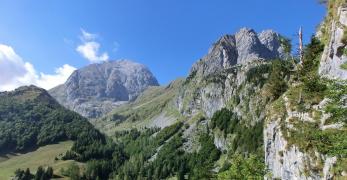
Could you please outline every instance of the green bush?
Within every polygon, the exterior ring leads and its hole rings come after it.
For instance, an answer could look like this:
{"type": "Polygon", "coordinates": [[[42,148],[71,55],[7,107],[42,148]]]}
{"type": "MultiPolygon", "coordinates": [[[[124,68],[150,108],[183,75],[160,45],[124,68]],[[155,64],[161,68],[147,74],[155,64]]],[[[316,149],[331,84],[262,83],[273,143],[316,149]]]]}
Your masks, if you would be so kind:
{"type": "Polygon", "coordinates": [[[271,64],[271,72],[268,81],[267,85],[267,89],[271,96],[275,99],[279,98],[288,88],[287,82],[285,79],[286,77],[290,75],[290,71],[292,68],[292,66],[289,61],[274,60],[271,64]]]}
{"type": "Polygon", "coordinates": [[[321,55],[324,49],[324,44],[321,43],[317,38],[313,36],[310,43],[306,46],[304,52],[304,56],[302,64],[302,68],[300,69],[299,74],[300,78],[304,85],[304,89],[308,92],[321,92],[325,90],[326,88],[325,84],[321,82],[320,78],[318,74],[319,63],[320,61],[321,55]]]}
{"type": "Polygon", "coordinates": [[[232,161],[230,168],[227,170],[218,174],[218,179],[222,180],[231,179],[239,180],[244,179],[250,179],[255,180],[259,179],[259,180],[263,179],[266,173],[264,159],[255,155],[252,154],[248,157],[244,157],[243,155],[239,154],[234,154],[232,158],[231,157],[232,161]]]}
{"type": "Polygon", "coordinates": [[[227,134],[233,134],[235,137],[232,142],[231,149],[228,150],[233,153],[236,151],[247,153],[257,153],[261,150],[263,142],[263,132],[262,134],[263,126],[263,122],[256,122],[254,126],[243,124],[239,119],[239,117],[231,111],[225,108],[215,112],[211,120],[211,129],[217,128],[224,132],[224,135],[227,136],[227,134]]]}

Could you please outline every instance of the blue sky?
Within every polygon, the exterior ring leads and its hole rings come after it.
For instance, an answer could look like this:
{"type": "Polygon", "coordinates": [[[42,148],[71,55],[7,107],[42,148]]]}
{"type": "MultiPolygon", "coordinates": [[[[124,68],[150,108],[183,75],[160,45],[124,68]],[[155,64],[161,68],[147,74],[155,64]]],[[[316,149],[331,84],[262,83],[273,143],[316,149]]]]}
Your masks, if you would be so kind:
{"type": "Polygon", "coordinates": [[[102,53],[112,60],[121,58],[130,59],[147,65],[158,79],[161,84],[166,84],[178,77],[186,76],[192,64],[198,59],[205,55],[211,44],[224,34],[232,34],[242,27],[250,27],[259,32],[265,29],[272,29],[290,38],[296,38],[295,34],[301,25],[304,29],[304,35],[306,43],[325,14],[325,8],[314,0],[188,0],[98,0],[39,0],[35,1],[23,0],[0,0],[0,43],[12,49],[14,54],[18,55],[24,63],[30,63],[36,74],[33,76],[54,75],[56,70],[66,64],[72,67],[79,68],[91,63],[77,50],[78,46],[91,42],[97,43],[99,47],[96,61],[102,59],[102,53]],[[91,37],[82,36],[82,30],[88,33],[91,37]]]}

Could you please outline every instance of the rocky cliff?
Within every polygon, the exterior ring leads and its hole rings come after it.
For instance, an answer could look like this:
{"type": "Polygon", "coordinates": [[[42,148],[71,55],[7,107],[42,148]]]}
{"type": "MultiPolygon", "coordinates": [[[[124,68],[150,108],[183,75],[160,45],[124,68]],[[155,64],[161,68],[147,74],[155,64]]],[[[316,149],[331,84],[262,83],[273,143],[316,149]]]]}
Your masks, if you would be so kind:
{"type": "Polygon", "coordinates": [[[98,117],[110,111],[121,104],[133,100],[149,86],[157,86],[159,85],[156,79],[146,66],[127,60],[120,60],[116,61],[105,62],[101,64],[93,64],[75,71],[68,79],[65,84],[59,86],[54,88],[49,91],[52,96],[58,100],[58,102],[70,109],[75,111],[86,117],[93,118],[98,117]]]}
{"type": "Polygon", "coordinates": [[[325,20],[320,27],[320,31],[316,34],[325,42],[326,46],[323,54],[321,58],[319,73],[323,76],[330,78],[337,79],[347,79],[347,3],[342,0],[337,1],[330,1],[328,5],[328,14],[325,20]]]}
{"type": "MultiPolygon", "coordinates": [[[[347,133],[346,128],[346,124],[347,112],[345,98],[347,83],[341,80],[347,80],[346,53],[347,36],[346,26],[347,14],[346,8],[347,2],[343,0],[332,0],[327,2],[328,10],[328,14],[316,35],[324,46],[324,52],[318,52],[313,56],[308,56],[312,59],[303,58],[312,62],[318,62],[318,67],[312,66],[304,71],[314,74],[319,73],[323,79],[313,79],[311,78],[291,84],[288,90],[277,100],[269,105],[266,117],[264,132],[265,162],[270,171],[270,175],[268,179],[316,179],[345,179],[347,174],[346,157],[346,151],[347,147],[344,139],[347,133]],[[320,84],[317,86],[310,86],[315,83],[320,84]],[[335,79],[329,80],[323,78],[335,79]],[[314,69],[318,68],[318,72],[314,69]]],[[[310,47],[306,47],[306,53],[312,53],[310,47]]],[[[311,43],[311,48],[314,48],[311,43]]]]}
{"type": "Polygon", "coordinates": [[[182,89],[177,101],[177,108],[184,114],[193,114],[199,111],[203,111],[209,117],[211,117],[215,111],[220,109],[225,106],[232,96],[237,96],[240,91],[237,91],[246,79],[246,74],[252,67],[256,67],[268,61],[276,59],[283,59],[286,55],[281,39],[285,38],[271,30],[267,30],[257,34],[253,29],[243,28],[234,35],[225,35],[212,45],[207,55],[194,64],[191,69],[186,84],[182,89]]]}

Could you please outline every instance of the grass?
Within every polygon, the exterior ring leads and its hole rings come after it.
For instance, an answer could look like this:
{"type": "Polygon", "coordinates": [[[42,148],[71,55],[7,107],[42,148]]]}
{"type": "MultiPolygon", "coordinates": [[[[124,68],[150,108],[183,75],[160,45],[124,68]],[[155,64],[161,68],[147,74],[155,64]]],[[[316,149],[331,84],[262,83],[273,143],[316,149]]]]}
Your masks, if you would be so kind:
{"type": "MultiPolygon", "coordinates": [[[[340,66],[341,69],[347,70],[347,62],[346,62],[342,64],[340,66]]],[[[347,55],[347,50],[346,53],[347,55]]]]}
{"type": "Polygon", "coordinates": [[[154,118],[161,114],[165,114],[166,116],[179,119],[180,115],[174,106],[173,100],[177,93],[183,82],[181,78],[164,87],[150,87],[140,96],[133,102],[129,104],[124,105],[116,109],[108,114],[104,117],[96,120],[92,120],[92,124],[100,130],[108,135],[113,135],[115,131],[117,131],[134,128],[141,128],[149,126],[153,121],[154,118]]]}
{"type": "Polygon", "coordinates": [[[71,141],[67,141],[57,144],[47,145],[40,148],[32,152],[27,153],[23,154],[16,154],[0,155],[0,180],[12,179],[9,177],[13,176],[15,170],[19,168],[23,169],[30,168],[31,173],[34,173],[39,165],[44,167],[51,166],[54,170],[54,174],[60,175],[60,168],[66,168],[69,164],[73,162],[72,160],[66,161],[59,160],[55,161],[55,157],[57,157],[61,154],[65,153],[67,150],[71,149],[73,142],[71,141]]]}

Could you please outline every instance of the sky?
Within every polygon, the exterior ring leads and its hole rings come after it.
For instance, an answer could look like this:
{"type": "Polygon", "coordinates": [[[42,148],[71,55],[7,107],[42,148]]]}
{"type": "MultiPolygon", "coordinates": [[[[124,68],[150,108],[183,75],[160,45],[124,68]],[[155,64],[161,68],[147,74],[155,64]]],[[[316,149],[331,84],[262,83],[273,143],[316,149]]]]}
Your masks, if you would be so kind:
{"type": "Polygon", "coordinates": [[[252,28],[258,32],[267,29],[272,29],[277,32],[292,39],[296,45],[297,31],[301,25],[304,30],[304,39],[306,43],[325,15],[325,7],[317,3],[317,0],[162,0],[34,0],[0,0],[0,91],[11,90],[22,85],[33,84],[48,89],[64,82],[74,70],[88,65],[88,64],[120,59],[129,59],[146,65],[156,77],[160,84],[164,85],[177,78],[187,76],[192,64],[205,55],[212,43],[224,34],[233,34],[243,27],[252,28]]]}

